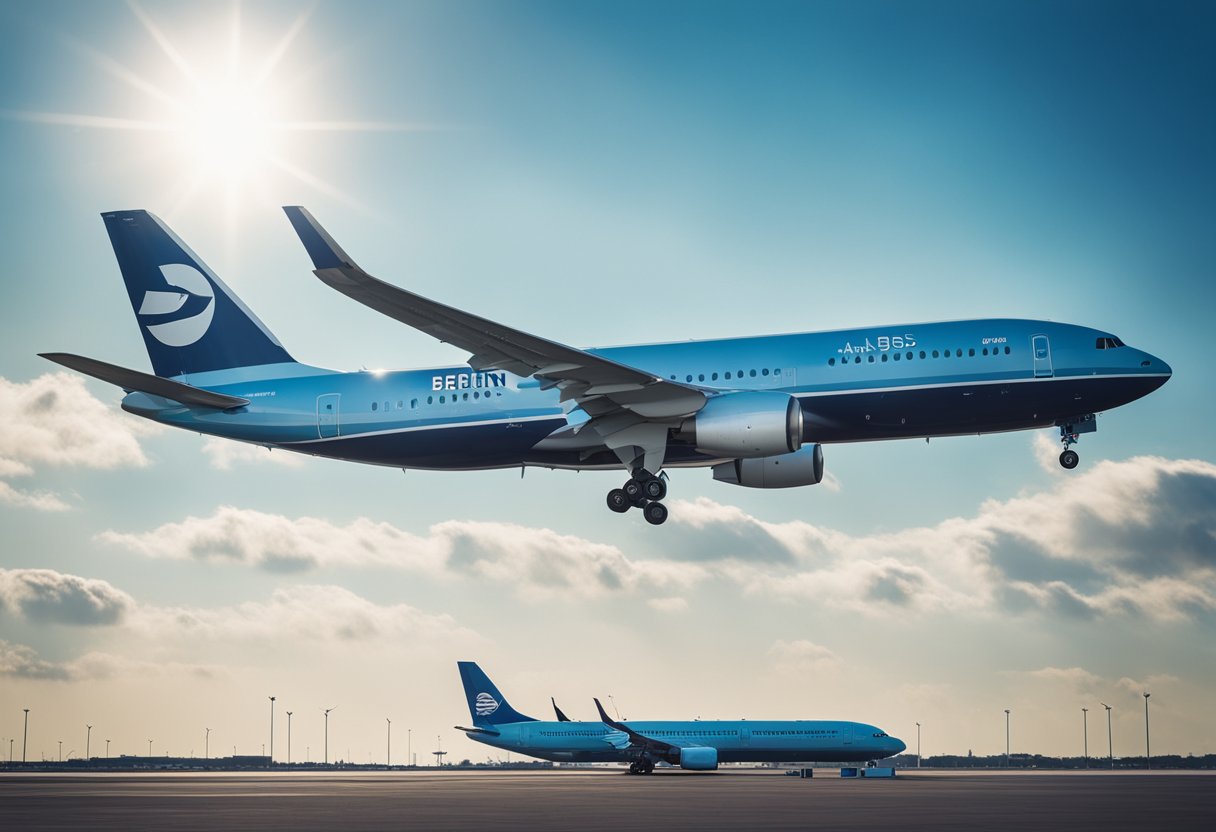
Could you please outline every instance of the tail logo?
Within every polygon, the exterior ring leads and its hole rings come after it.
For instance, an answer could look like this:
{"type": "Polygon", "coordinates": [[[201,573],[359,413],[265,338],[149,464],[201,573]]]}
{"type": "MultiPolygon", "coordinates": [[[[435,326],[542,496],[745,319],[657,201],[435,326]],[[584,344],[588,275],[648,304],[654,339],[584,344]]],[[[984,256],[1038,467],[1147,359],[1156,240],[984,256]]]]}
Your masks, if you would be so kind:
{"type": "Polygon", "coordinates": [[[146,291],[137,315],[148,332],[162,344],[172,347],[186,347],[200,340],[207,331],[213,319],[215,308],[214,290],[210,281],[196,268],[183,264],[167,264],[159,267],[166,283],[184,291],[146,291]]]}
{"type": "Polygon", "coordinates": [[[487,716],[494,713],[500,707],[500,703],[487,693],[483,692],[477,694],[474,704],[475,711],[477,716],[487,716]]]}

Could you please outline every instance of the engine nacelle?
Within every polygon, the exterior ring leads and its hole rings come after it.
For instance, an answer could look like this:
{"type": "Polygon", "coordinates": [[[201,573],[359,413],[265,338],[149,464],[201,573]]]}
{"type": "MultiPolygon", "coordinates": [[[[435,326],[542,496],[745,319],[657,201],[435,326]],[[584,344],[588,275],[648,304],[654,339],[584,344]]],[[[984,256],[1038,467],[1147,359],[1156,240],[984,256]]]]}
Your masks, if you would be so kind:
{"type": "Polygon", "coordinates": [[[715,480],[738,486],[769,489],[794,487],[818,484],[822,481],[824,469],[822,446],[816,443],[804,446],[793,453],[758,458],[738,459],[713,466],[712,471],[715,480]]]}
{"type": "Polygon", "coordinates": [[[697,414],[682,425],[680,435],[691,439],[700,452],[712,455],[739,458],[765,457],[790,453],[801,448],[803,431],[803,415],[798,400],[789,394],[776,391],[744,391],[711,397],[697,414]]]}
{"type": "Polygon", "coordinates": [[[681,768],[689,770],[706,771],[718,769],[718,749],[711,747],[688,747],[680,749],[679,764],[681,768]]]}

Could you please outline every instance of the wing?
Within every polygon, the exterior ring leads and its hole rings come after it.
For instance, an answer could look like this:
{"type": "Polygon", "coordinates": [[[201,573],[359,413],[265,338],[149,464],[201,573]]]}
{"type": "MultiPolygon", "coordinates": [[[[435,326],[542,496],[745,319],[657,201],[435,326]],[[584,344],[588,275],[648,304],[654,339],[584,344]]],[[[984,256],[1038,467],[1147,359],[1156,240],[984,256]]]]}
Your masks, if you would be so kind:
{"type": "Polygon", "coordinates": [[[707,392],[591,353],[530,334],[423,297],[372,277],[357,265],[303,207],[289,206],[283,208],[314,263],[316,276],[332,288],[377,311],[472,353],[467,363],[476,370],[502,370],[539,379],[543,389],[559,388],[562,402],[572,400],[592,418],[586,423],[570,429],[573,434],[590,427],[628,468],[642,467],[655,474],[661,466],[666,448],[667,430],[701,409],[707,398],[707,392]]]}
{"type": "Polygon", "coordinates": [[[687,747],[678,741],[672,742],[655,739],[636,732],[625,723],[610,719],[599,700],[595,698],[594,700],[602,722],[613,730],[604,736],[604,740],[619,750],[634,749],[641,751],[650,751],[665,759],[679,758],[678,749],[687,747]]]}
{"type": "Polygon", "coordinates": [[[555,698],[551,697],[551,701],[556,714],[557,720],[560,722],[566,722],[571,721],[557,705],[556,706],[555,698]]]}

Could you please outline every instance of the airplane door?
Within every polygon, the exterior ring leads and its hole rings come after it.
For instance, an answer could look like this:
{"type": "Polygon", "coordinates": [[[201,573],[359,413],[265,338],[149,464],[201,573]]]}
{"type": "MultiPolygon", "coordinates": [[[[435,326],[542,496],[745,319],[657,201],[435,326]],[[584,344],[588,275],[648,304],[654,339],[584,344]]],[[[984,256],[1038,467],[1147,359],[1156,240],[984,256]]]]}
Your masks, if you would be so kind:
{"type": "Polygon", "coordinates": [[[338,436],[340,432],[340,414],[339,410],[340,394],[325,394],[317,397],[316,409],[317,415],[317,426],[319,438],[330,438],[338,436]]]}
{"type": "Polygon", "coordinates": [[[1032,339],[1032,348],[1034,377],[1053,377],[1053,372],[1049,340],[1047,335],[1034,335],[1032,339]]]}
{"type": "Polygon", "coordinates": [[[844,728],[841,732],[843,745],[848,746],[852,746],[853,742],[853,730],[851,726],[844,728]]]}

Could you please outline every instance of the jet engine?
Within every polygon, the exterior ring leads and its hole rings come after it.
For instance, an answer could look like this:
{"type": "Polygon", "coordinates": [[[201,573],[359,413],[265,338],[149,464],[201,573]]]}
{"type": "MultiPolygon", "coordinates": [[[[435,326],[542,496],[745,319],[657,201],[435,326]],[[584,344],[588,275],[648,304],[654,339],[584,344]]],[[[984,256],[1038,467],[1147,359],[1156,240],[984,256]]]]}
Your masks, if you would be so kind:
{"type": "Polygon", "coordinates": [[[823,478],[824,467],[822,447],[817,443],[804,446],[792,453],[756,458],[738,459],[712,466],[714,480],[734,485],[753,488],[785,488],[818,484],[823,478]]]}
{"type": "Polygon", "coordinates": [[[723,394],[710,398],[699,412],[681,426],[680,436],[691,440],[699,451],[710,455],[740,458],[765,457],[797,451],[801,447],[803,431],[803,414],[797,399],[789,394],[776,391],[745,391],[723,394]]]}
{"type": "Polygon", "coordinates": [[[702,771],[716,770],[718,766],[718,749],[711,747],[688,747],[679,749],[679,765],[684,769],[702,771]]]}

